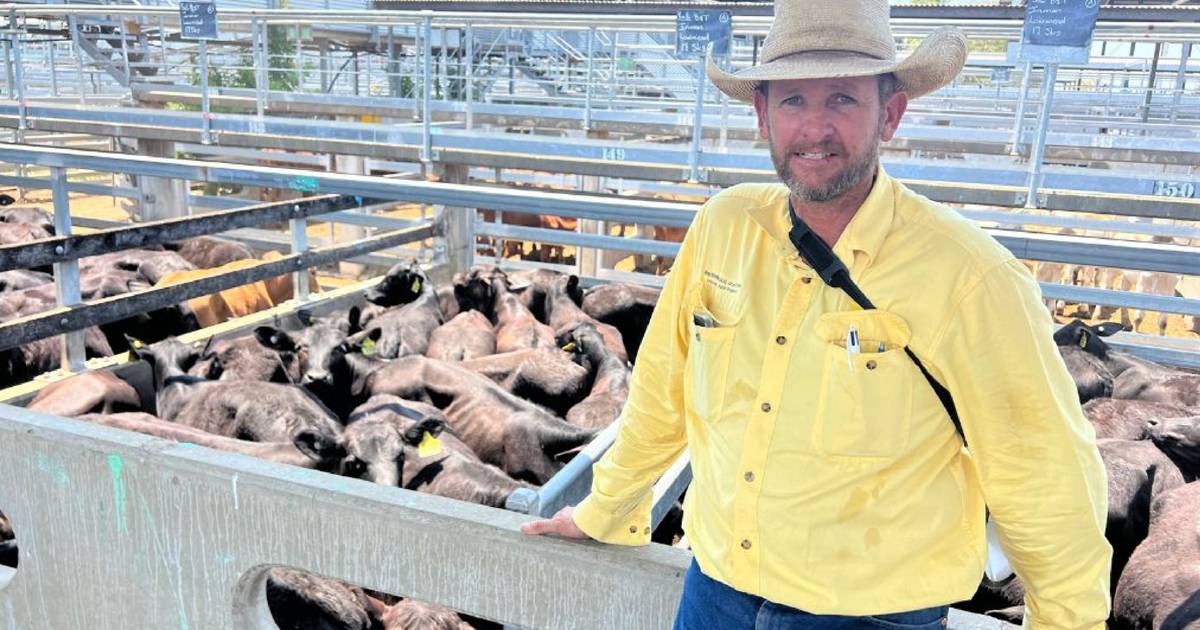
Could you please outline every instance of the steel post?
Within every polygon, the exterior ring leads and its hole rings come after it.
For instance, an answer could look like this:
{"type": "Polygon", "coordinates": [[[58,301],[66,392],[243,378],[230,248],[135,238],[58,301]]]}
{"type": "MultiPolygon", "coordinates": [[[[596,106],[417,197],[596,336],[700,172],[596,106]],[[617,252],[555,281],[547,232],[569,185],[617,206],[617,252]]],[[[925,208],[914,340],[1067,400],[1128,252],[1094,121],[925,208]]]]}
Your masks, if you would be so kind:
{"type": "Polygon", "coordinates": [[[8,37],[0,38],[0,44],[3,48],[3,58],[5,74],[5,86],[6,96],[10,99],[15,99],[15,79],[13,75],[13,64],[11,61],[11,48],[8,37]]]}
{"type": "Polygon", "coordinates": [[[128,46],[128,32],[127,28],[128,20],[123,18],[121,21],[121,48],[122,60],[124,65],[125,85],[127,88],[130,84],[132,79],[132,71],[130,66],[130,62],[128,46]]]}
{"type": "Polygon", "coordinates": [[[1044,157],[1046,138],[1050,121],[1057,70],[1057,64],[1052,63],[1045,66],[1042,106],[1039,118],[1037,133],[1031,151],[1031,155],[1028,166],[1028,176],[1026,200],[1024,206],[1028,208],[1036,208],[1040,206],[1037,196],[1042,174],[1042,161],[1044,157]]]}
{"type": "MultiPolygon", "coordinates": [[[[291,253],[296,254],[302,254],[308,251],[309,247],[307,232],[307,222],[303,217],[289,219],[289,227],[291,242],[291,253]]],[[[307,268],[299,268],[293,274],[293,281],[294,297],[297,301],[302,302],[309,300],[311,292],[309,273],[307,268]]],[[[295,206],[295,211],[299,212],[299,206],[295,206]]]]}
{"type": "Polygon", "coordinates": [[[1154,91],[1156,82],[1160,57],[1163,43],[1161,41],[1155,43],[1155,45],[1143,103],[1141,107],[1141,113],[1140,120],[1144,123],[1148,121],[1154,91]]]}
{"type": "Polygon", "coordinates": [[[198,45],[199,69],[201,93],[201,113],[202,119],[201,144],[210,144],[212,140],[211,135],[211,118],[209,92],[208,64],[206,40],[200,39],[198,45]]]}
{"type": "Polygon", "coordinates": [[[254,17],[251,22],[252,30],[252,47],[253,53],[251,57],[254,61],[255,71],[255,88],[256,116],[260,119],[265,115],[265,96],[268,89],[268,60],[265,23],[254,17]]]}
{"type": "Polygon", "coordinates": [[[423,20],[422,34],[423,40],[423,81],[421,114],[422,118],[423,140],[421,155],[421,160],[427,163],[433,160],[431,144],[431,87],[432,79],[431,75],[432,67],[432,13],[426,10],[423,20]]]}
{"type": "Polygon", "coordinates": [[[617,88],[618,56],[618,44],[620,31],[613,30],[610,64],[610,78],[608,108],[611,111],[614,107],[614,102],[617,88]]]}
{"type": "Polygon", "coordinates": [[[68,15],[68,27],[74,53],[76,58],[77,70],[77,84],[79,91],[79,101],[82,106],[86,101],[85,97],[86,93],[84,82],[84,62],[82,52],[82,47],[79,41],[80,35],[76,18],[74,15],[68,15]]]}
{"type": "MultiPolygon", "coordinates": [[[[58,307],[69,307],[81,303],[80,275],[78,259],[53,264],[53,271],[58,307]]],[[[51,167],[51,178],[56,236],[70,236],[72,228],[71,222],[69,194],[66,187],[67,182],[66,169],[61,167],[51,167]]],[[[76,330],[64,334],[61,350],[61,365],[64,371],[77,372],[84,370],[86,357],[84,341],[84,331],[76,330]]]]}
{"type": "Polygon", "coordinates": [[[583,123],[584,130],[590,130],[591,126],[593,84],[594,62],[594,43],[596,32],[596,26],[591,26],[588,31],[587,42],[587,58],[585,92],[585,107],[583,123]]]}
{"type": "Polygon", "coordinates": [[[468,21],[465,27],[465,54],[466,66],[465,73],[466,77],[465,90],[465,128],[469,130],[473,129],[473,107],[472,102],[474,97],[473,93],[474,89],[474,37],[472,24],[468,21]]]}
{"type": "Polygon", "coordinates": [[[393,98],[400,96],[399,91],[399,81],[396,75],[397,71],[394,31],[394,26],[389,24],[387,30],[387,57],[386,72],[389,96],[393,98]]]}
{"type": "Polygon", "coordinates": [[[296,27],[296,76],[297,80],[296,89],[297,92],[303,92],[303,36],[303,28],[302,23],[297,22],[296,27]]]}
{"type": "Polygon", "coordinates": [[[23,131],[27,128],[27,108],[25,94],[24,90],[25,86],[21,39],[18,33],[14,32],[10,36],[11,47],[15,77],[15,92],[18,103],[18,132],[23,131]]]}
{"type": "Polygon", "coordinates": [[[692,130],[692,140],[689,155],[689,182],[700,182],[699,164],[703,126],[703,103],[705,87],[707,80],[704,70],[702,60],[697,60],[696,67],[696,94],[692,130]]]}
{"type": "Polygon", "coordinates": [[[1022,130],[1025,114],[1027,94],[1031,81],[1033,66],[1032,62],[1026,62],[1024,68],[1015,116],[1014,127],[1012,137],[1010,155],[1019,155],[1020,151],[1022,130]]]}
{"type": "Polygon", "coordinates": [[[1186,85],[1186,71],[1191,54],[1192,46],[1192,42],[1184,42],[1182,45],[1181,56],[1177,72],[1173,91],[1172,104],[1170,115],[1170,122],[1175,124],[1183,92],[1186,85]]]}
{"type": "Polygon", "coordinates": [[[165,22],[163,18],[159,16],[158,21],[159,32],[160,52],[160,59],[161,65],[160,70],[163,76],[167,76],[168,70],[167,51],[168,51],[165,34],[165,22]]]}
{"type": "Polygon", "coordinates": [[[52,94],[56,99],[59,95],[59,90],[57,78],[57,68],[55,59],[56,55],[56,44],[53,40],[45,44],[48,52],[48,68],[52,94]]]}

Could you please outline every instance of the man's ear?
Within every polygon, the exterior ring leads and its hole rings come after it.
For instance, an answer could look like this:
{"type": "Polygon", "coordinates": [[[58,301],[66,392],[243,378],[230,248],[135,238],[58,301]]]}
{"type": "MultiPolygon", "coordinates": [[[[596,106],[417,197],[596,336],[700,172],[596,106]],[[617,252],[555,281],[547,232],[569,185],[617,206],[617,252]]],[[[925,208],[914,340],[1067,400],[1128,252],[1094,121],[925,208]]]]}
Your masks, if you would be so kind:
{"type": "Polygon", "coordinates": [[[882,112],[881,114],[884,118],[880,136],[881,142],[889,142],[895,135],[901,121],[901,119],[907,108],[908,98],[907,94],[901,89],[893,93],[882,105],[882,112]]]}
{"type": "Polygon", "coordinates": [[[769,126],[767,116],[767,107],[766,84],[764,81],[763,88],[754,90],[754,98],[753,102],[757,117],[758,131],[760,140],[765,140],[769,139],[769,126]]]}

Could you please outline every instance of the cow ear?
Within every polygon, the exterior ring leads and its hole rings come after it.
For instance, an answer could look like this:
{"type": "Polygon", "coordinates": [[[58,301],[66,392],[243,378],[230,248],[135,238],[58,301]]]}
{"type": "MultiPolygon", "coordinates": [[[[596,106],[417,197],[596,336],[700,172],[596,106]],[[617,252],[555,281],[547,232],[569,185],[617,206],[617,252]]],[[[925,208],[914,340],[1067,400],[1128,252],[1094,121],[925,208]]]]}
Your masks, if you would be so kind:
{"type": "Polygon", "coordinates": [[[1104,322],[1094,327],[1097,334],[1103,337],[1111,336],[1126,329],[1122,324],[1113,322],[1104,322]]]}
{"type": "Polygon", "coordinates": [[[347,318],[348,324],[349,322],[348,334],[353,334],[361,330],[361,320],[362,310],[357,306],[352,306],[349,310],[347,318]]]}
{"type": "Polygon", "coordinates": [[[312,325],[313,320],[311,312],[305,309],[301,309],[296,312],[297,319],[300,321],[303,326],[308,326],[312,325]]]}
{"type": "Polygon", "coordinates": [[[153,363],[153,353],[149,351],[149,347],[141,341],[126,334],[124,336],[129,348],[131,354],[141,360],[153,363]]]}
{"type": "Polygon", "coordinates": [[[340,450],[338,443],[310,430],[301,430],[293,438],[293,444],[304,454],[314,460],[324,460],[338,455],[340,450]]]}
{"type": "Polygon", "coordinates": [[[255,329],[254,333],[257,340],[264,347],[278,351],[290,352],[295,351],[296,347],[293,339],[285,332],[274,327],[260,326],[255,329]]]}
{"type": "Polygon", "coordinates": [[[411,446],[415,446],[419,444],[423,438],[425,431],[420,423],[407,427],[403,433],[402,438],[403,442],[411,446]]]}
{"type": "Polygon", "coordinates": [[[417,424],[423,432],[427,432],[436,437],[440,435],[446,428],[446,422],[441,419],[433,417],[426,417],[417,424]]]}

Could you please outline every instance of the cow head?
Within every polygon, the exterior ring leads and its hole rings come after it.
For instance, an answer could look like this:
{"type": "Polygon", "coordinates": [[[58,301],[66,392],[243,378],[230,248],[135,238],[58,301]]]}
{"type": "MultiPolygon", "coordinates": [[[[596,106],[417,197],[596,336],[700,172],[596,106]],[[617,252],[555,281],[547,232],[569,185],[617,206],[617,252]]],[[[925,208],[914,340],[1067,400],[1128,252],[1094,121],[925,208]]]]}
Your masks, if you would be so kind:
{"type": "MultiPolygon", "coordinates": [[[[344,435],[347,454],[342,463],[342,475],[365,479],[381,485],[403,486],[403,471],[408,458],[420,458],[419,446],[427,433],[435,437],[439,436],[446,428],[445,419],[429,416],[421,417],[406,426],[393,415],[386,416],[368,416],[349,424],[344,435]]],[[[398,405],[385,405],[390,409],[398,405]]],[[[413,410],[404,409],[407,413],[413,410]]]]}
{"type": "Polygon", "coordinates": [[[1200,415],[1172,418],[1151,418],[1146,421],[1147,434],[1154,443],[1183,469],[1195,472],[1200,466],[1200,415]]]}
{"type": "Polygon", "coordinates": [[[556,336],[556,345],[561,349],[571,354],[573,359],[578,363],[585,358],[596,358],[598,353],[603,353],[607,351],[603,338],[593,323],[586,321],[580,321],[559,331],[556,336]]]}
{"type": "Polygon", "coordinates": [[[466,273],[456,274],[453,280],[453,287],[455,298],[462,312],[475,310],[490,318],[494,308],[496,290],[492,282],[492,273],[490,269],[477,267],[466,273]]]}
{"type": "Polygon", "coordinates": [[[326,319],[311,318],[309,326],[299,333],[293,334],[275,327],[263,326],[256,328],[255,335],[260,344],[272,350],[297,353],[301,360],[301,384],[324,401],[349,375],[349,368],[345,360],[346,355],[355,352],[363,352],[364,347],[376,343],[383,332],[378,327],[352,339],[347,336],[347,330],[342,324],[326,319]]]}
{"type": "Polygon", "coordinates": [[[1112,335],[1124,329],[1122,325],[1110,322],[1106,322],[1095,325],[1088,325],[1077,319],[1057,330],[1053,337],[1056,344],[1060,346],[1077,346],[1087,352],[1101,358],[1106,358],[1110,347],[1100,339],[1112,335]]]}
{"type": "Polygon", "coordinates": [[[391,268],[380,282],[365,292],[365,296],[368,301],[381,306],[396,306],[411,302],[421,295],[429,285],[428,278],[415,259],[397,264],[391,268]]]}

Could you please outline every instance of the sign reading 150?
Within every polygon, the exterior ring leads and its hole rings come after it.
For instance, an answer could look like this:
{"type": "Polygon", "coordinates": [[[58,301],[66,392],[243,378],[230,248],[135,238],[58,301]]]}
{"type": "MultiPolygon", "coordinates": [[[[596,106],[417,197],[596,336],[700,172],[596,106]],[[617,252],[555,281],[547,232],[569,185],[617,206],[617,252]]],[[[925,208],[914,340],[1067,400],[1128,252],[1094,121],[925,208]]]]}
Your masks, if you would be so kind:
{"type": "Polygon", "coordinates": [[[1154,182],[1153,195],[1178,198],[1191,198],[1195,197],[1196,185],[1190,182],[1176,182],[1160,180],[1154,182]]]}

